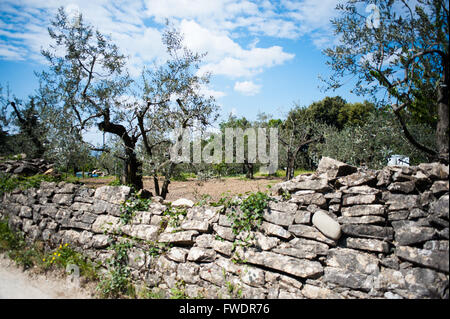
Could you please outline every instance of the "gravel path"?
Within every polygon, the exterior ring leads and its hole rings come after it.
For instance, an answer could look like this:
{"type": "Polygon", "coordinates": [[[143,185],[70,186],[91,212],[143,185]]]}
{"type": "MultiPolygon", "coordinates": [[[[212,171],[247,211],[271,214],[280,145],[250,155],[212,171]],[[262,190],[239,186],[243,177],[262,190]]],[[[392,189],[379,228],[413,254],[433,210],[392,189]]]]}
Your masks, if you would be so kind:
{"type": "Polygon", "coordinates": [[[53,274],[46,275],[44,274],[35,274],[29,271],[23,271],[4,255],[0,254],[0,299],[81,299],[92,298],[92,295],[86,290],[77,287],[70,283],[65,279],[53,274]]]}

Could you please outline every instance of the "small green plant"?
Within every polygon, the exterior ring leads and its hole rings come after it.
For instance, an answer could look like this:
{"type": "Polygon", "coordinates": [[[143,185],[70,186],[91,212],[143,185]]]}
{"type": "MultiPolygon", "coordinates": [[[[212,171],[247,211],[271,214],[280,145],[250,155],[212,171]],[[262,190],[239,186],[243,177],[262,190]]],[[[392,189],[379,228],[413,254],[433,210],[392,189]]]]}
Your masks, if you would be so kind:
{"type": "Polygon", "coordinates": [[[55,266],[65,269],[70,264],[78,266],[80,271],[80,275],[92,281],[98,279],[97,270],[98,266],[97,266],[92,262],[80,253],[71,248],[68,243],[60,244],[53,252],[47,253],[45,257],[42,260],[44,269],[48,269],[55,266]]]}
{"type": "Polygon", "coordinates": [[[121,220],[123,224],[128,224],[131,220],[135,214],[136,211],[144,211],[148,210],[150,205],[152,201],[151,199],[146,199],[131,197],[123,203],[121,207],[121,211],[120,220],[121,220]]]}
{"type": "Polygon", "coordinates": [[[202,193],[201,198],[198,202],[193,205],[196,206],[203,206],[208,204],[208,202],[210,202],[212,197],[210,196],[212,195],[207,194],[203,194],[202,193]]]}
{"type": "Polygon", "coordinates": [[[169,227],[170,226],[176,228],[180,226],[182,218],[187,215],[187,210],[184,208],[175,207],[169,206],[163,213],[164,218],[165,216],[165,221],[169,227]]]}
{"type": "Polygon", "coordinates": [[[292,197],[292,196],[290,192],[286,190],[285,189],[281,195],[283,199],[284,200],[286,201],[291,199],[292,197]]]}
{"type": "Polygon", "coordinates": [[[162,299],[166,297],[166,294],[164,290],[158,287],[148,288],[150,287],[145,287],[141,289],[140,289],[137,295],[138,298],[143,299],[162,299]]]}
{"type": "Polygon", "coordinates": [[[128,265],[128,250],[134,245],[129,241],[122,242],[114,242],[107,248],[114,251],[114,255],[106,260],[109,272],[104,275],[97,288],[99,290],[102,297],[111,298],[115,298],[124,295],[135,295],[135,289],[131,282],[131,271],[128,265]]]}
{"type": "Polygon", "coordinates": [[[12,231],[8,225],[7,218],[0,220],[0,252],[7,252],[8,256],[19,265],[26,269],[36,266],[40,269],[45,270],[55,267],[59,267],[65,269],[69,264],[73,264],[79,267],[80,275],[86,279],[92,281],[98,278],[97,273],[98,265],[96,265],[89,259],[73,249],[67,244],[62,244],[53,251],[46,252],[42,242],[36,242],[32,244],[26,242],[22,233],[12,231]]]}
{"type": "Polygon", "coordinates": [[[170,299],[189,299],[185,291],[185,282],[182,280],[175,283],[175,287],[174,287],[170,289],[170,295],[171,293],[170,299]]]}
{"type": "Polygon", "coordinates": [[[171,246],[170,244],[161,242],[162,243],[156,242],[148,242],[148,250],[147,250],[150,256],[155,257],[157,257],[161,255],[167,251],[171,246]]]}
{"type": "Polygon", "coordinates": [[[109,183],[108,182],[108,186],[120,186],[123,184],[121,183],[119,178],[117,178],[115,179],[109,183]]]}
{"type": "Polygon", "coordinates": [[[249,232],[261,225],[263,219],[263,215],[264,211],[268,206],[268,204],[271,199],[266,193],[261,192],[257,192],[249,195],[241,201],[238,207],[234,206],[230,207],[228,214],[228,218],[232,221],[232,230],[235,235],[237,235],[245,231],[249,232]]]}
{"type": "Polygon", "coordinates": [[[9,258],[11,258],[17,265],[22,266],[25,270],[32,267],[41,260],[43,253],[43,248],[40,243],[28,244],[25,239],[21,232],[15,232],[11,230],[8,224],[8,218],[0,219],[0,252],[6,252],[9,258]]]}

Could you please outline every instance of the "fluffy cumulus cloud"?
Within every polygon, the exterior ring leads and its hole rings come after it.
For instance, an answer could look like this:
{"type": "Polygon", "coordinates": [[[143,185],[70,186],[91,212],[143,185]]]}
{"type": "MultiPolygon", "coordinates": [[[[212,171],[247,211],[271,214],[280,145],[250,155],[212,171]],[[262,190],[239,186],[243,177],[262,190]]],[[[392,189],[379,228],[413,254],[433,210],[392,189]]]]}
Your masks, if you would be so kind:
{"type": "Polygon", "coordinates": [[[288,60],[292,59],[295,55],[285,52],[281,46],[273,46],[265,48],[260,48],[253,46],[249,49],[245,49],[236,42],[225,32],[214,32],[200,25],[196,22],[191,20],[183,20],[180,24],[180,30],[184,35],[185,44],[194,51],[203,52],[207,52],[206,60],[206,64],[201,67],[200,73],[207,72],[211,72],[217,75],[224,75],[231,78],[248,77],[252,76],[261,72],[266,68],[282,64],[288,60]]]}
{"type": "Polygon", "coordinates": [[[255,95],[259,93],[261,88],[261,85],[256,84],[251,81],[245,81],[239,82],[240,81],[236,82],[234,86],[234,90],[244,95],[251,96],[255,95]]]}
{"type": "MultiPolygon", "coordinates": [[[[44,62],[40,54],[41,49],[49,46],[50,40],[47,30],[47,26],[59,7],[64,6],[67,13],[71,15],[81,12],[86,20],[106,34],[110,34],[112,39],[129,58],[130,75],[138,76],[143,66],[150,66],[165,60],[166,52],[161,40],[161,33],[167,19],[185,35],[185,45],[197,52],[208,52],[199,72],[207,72],[233,79],[248,80],[270,68],[282,65],[296,56],[279,45],[261,45],[256,39],[267,37],[278,39],[297,39],[302,36],[318,34],[314,43],[319,46],[327,42],[328,21],[338,0],[284,0],[280,1],[258,0],[114,0],[77,0],[67,1],[49,0],[45,1],[25,0],[18,2],[14,0],[2,0],[0,11],[0,60],[34,60],[44,62]]],[[[241,92],[256,92],[258,86],[249,81],[236,82],[235,89],[241,92]]],[[[216,95],[223,96],[223,92],[215,91],[216,95]]]]}

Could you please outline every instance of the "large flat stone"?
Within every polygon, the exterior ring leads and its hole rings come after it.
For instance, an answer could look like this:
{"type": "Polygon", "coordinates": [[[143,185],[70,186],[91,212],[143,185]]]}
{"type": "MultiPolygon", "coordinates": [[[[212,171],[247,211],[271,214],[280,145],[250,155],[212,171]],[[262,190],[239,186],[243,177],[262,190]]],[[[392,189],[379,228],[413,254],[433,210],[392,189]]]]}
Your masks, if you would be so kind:
{"type": "Polygon", "coordinates": [[[208,249],[196,247],[192,247],[189,251],[187,258],[188,261],[199,262],[211,262],[215,260],[216,254],[214,250],[212,249],[208,249]]]}
{"type": "Polygon", "coordinates": [[[266,235],[276,236],[284,239],[288,239],[292,237],[292,234],[281,226],[266,222],[262,222],[260,229],[264,231],[266,235]]]}
{"type": "Polygon", "coordinates": [[[445,180],[449,178],[449,167],[450,166],[439,163],[435,162],[436,163],[422,163],[418,165],[419,169],[429,178],[434,180],[437,179],[445,180]]]}
{"type": "Polygon", "coordinates": [[[299,191],[293,194],[292,193],[291,199],[288,201],[295,203],[299,205],[306,206],[313,204],[323,208],[326,206],[326,199],[322,193],[313,192],[307,191],[299,191]]]}
{"type": "Polygon", "coordinates": [[[394,232],[393,228],[374,225],[356,224],[347,224],[341,226],[343,233],[350,236],[370,238],[381,239],[381,240],[385,239],[391,241],[394,237],[394,232]]]}
{"type": "Polygon", "coordinates": [[[195,230],[201,232],[206,232],[208,231],[210,226],[209,222],[205,221],[191,220],[185,220],[181,225],[180,227],[184,230],[195,230]]]}
{"type": "Polygon", "coordinates": [[[317,277],[323,273],[323,267],[319,262],[295,258],[278,254],[271,252],[257,252],[253,250],[248,250],[238,249],[240,250],[239,254],[249,263],[262,266],[273,269],[302,278],[306,278],[317,277]]]}
{"type": "Polygon", "coordinates": [[[347,189],[342,190],[342,193],[347,194],[353,194],[372,195],[376,195],[381,193],[381,191],[377,189],[366,185],[361,185],[363,186],[356,186],[350,187],[347,189]]]}
{"type": "Polygon", "coordinates": [[[109,202],[110,203],[118,205],[122,204],[127,199],[131,192],[131,188],[127,186],[104,186],[97,188],[95,191],[94,198],[109,202]]]}
{"type": "Polygon", "coordinates": [[[351,217],[342,216],[338,217],[339,224],[374,224],[383,223],[385,222],[385,218],[381,216],[363,216],[351,217]]]}
{"type": "Polygon", "coordinates": [[[404,194],[412,193],[415,189],[415,185],[414,181],[407,181],[403,182],[395,182],[390,184],[387,189],[392,192],[397,193],[406,193],[404,194]]]}
{"type": "Polygon", "coordinates": [[[341,185],[350,187],[363,185],[368,184],[376,180],[377,176],[376,172],[370,171],[361,171],[339,178],[336,182],[341,185]]]}
{"type": "Polygon", "coordinates": [[[220,237],[229,241],[234,241],[236,237],[237,236],[233,233],[232,228],[228,227],[220,226],[218,224],[214,224],[213,227],[215,233],[220,237]]]}
{"type": "Polygon", "coordinates": [[[126,225],[122,226],[122,231],[126,234],[130,236],[149,241],[154,241],[156,240],[158,236],[158,232],[160,228],[159,226],[151,225],[146,225],[140,224],[138,225],[126,225]]]}
{"type": "Polygon", "coordinates": [[[339,177],[348,175],[356,172],[357,168],[348,164],[336,160],[328,157],[322,157],[319,163],[317,171],[318,174],[325,174],[328,179],[334,179],[339,177]]]}
{"type": "Polygon", "coordinates": [[[298,205],[294,203],[284,202],[280,202],[270,201],[269,204],[269,208],[276,211],[283,212],[294,213],[297,209],[298,205]]]}
{"type": "Polygon", "coordinates": [[[312,252],[313,253],[319,255],[327,255],[328,253],[329,247],[327,244],[323,243],[313,240],[301,238],[295,238],[288,242],[293,247],[312,252]]]}
{"type": "Polygon", "coordinates": [[[431,202],[429,206],[429,212],[439,217],[443,217],[447,219],[448,221],[449,217],[449,194],[441,196],[437,201],[435,201],[431,202]]]}
{"type": "Polygon", "coordinates": [[[353,289],[368,291],[372,288],[372,282],[369,277],[369,276],[361,273],[345,270],[339,268],[329,267],[325,267],[323,280],[328,283],[332,283],[343,287],[347,287],[353,289]]]}
{"type": "Polygon", "coordinates": [[[74,196],[73,194],[55,194],[52,199],[52,202],[56,204],[69,206],[72,204],[74,196]]]}
{"type": "Polygon", "coordinates": [[[334,246],[337,245],[335,241],[329,238],[324,235],[314,227],[300,224],[297,224],[289,226],[288,230],[295,235],[301,237],[315,240],[326,243],[326,244],[334,246]]]}
{"type": "Polygon", "coordinates": [[[185,207],[192,208],[194,206],[194,202],[188,199],[182,198],[180,198],[171,203],[172,208],[173,207],[185,207]]]}
{"type": "Polygon", "coordinates": [[[348,238],[346,242],[347,246],[347,247],[352,248],[376,252],[388,253],[389,251],[389,244],[386,242],[380,240],[374,239],[352,238],[348,238]]]}
{"type": "Polygon", "coordinates": [[[326,263],[327,266],[332,267],[344,269],[349,271],[362,273],[370,275],[374,273],[378,269],[378,265],[379,261],[374,255],[360,251],[352,249],[346,248],[333,248],[328,251],[326,263]]]}
{"type": "Polygon", "coordinates": [[[292,213],[286,212],[282,212],[269,209],[268,209],[264,211],[263,216],[264,220],[265,220],[271,223],[283,226],[288,226],[292,224],[294,220],[295,216],[295,211],[291,212],[292,213]]]}
{"type": "Polygon", "coordinates": [[[395,239],[399,246],[406,246],[421,243],[433,239],[436,235],[436,229],[429,227],[424,227],[412,225],[406,225],[395,230],[395,239]]]}
{"type": "MultiPolygon", "coordinates": [[[[375,204],[371,205],[358,205],[347,207],[341,208],[342,216],[349,217],[361,216],[372,215],[379,215],[383,216],[385,214],[385,210],[383,205],[377,204],[375,204]]],[[[366,195],[369,196],[374,196],[372,195],[366,195]]]]}
{"type": "Polygon", "coordinates": [[[347,195],[343,197],[343,203],[342,203],[344,206],[357,205],[374,204],[377,200],[377,199],[376,195],[372,194],[360,194],[362,195],[350,196],[347,195]]]}
{"type": "Polygon", "coordinates": [[[301,292],[303,296],[309,299],[342,299],[344,298],[340,295],[327,288],[319,287],[308,284],[307,284],[302,288],[301,292]]]}
{"type": "Polygon", "coordinates": [[[185,245],[192,244],[193,244],[195,240],[195,236],[199,234],[197,231],[192,230],[188,231],[184,231],[173,233],[162,233],[159,237],[159,241],[162,242],[185,245]]]}
{"type": "Polygon", "coordinates": [[[422,249],[405,246],[401,246],[396,248],[395,252],[398,257],[405,260],[425,267],[430,268],[447,273],[449,273],[449,256],[448,252],[443,251],[422,249]]]}
{"type": "Polygon", "coordinates": [[[290,256],[298,258],[308,259],[312,259],[316,257],[317,255],[313,249],[312,250],[310,246],[296,247],[288,243],[282,243],[277,247],[272,249],[272,252],[278,253],[284,255],[290,256]]]}
{"type": "Polygon", "coordinates": [[[121,228],[122,224],[119,218],[117,217],[106,215],[99,215],[95,221],[92,225],[92,231],[95,233],[109,233],[116,232],[121,228]]]}
{"type": "Polygon", "coordinates": [[[389,210],[411,210],[414,208],[421,208],[419,197],[418,195],[395,194],[386,194],[385,199],[385,203],[389,206],[389,210]]]}

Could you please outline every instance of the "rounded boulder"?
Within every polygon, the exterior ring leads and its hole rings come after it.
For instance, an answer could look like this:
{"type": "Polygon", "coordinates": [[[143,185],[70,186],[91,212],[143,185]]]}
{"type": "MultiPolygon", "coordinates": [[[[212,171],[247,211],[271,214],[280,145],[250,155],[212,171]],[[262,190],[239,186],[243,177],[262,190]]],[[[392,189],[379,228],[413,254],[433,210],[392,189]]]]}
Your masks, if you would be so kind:
{"type": "Polygon", "coordinates": [[[341,234],[341,228],[340,224],[325,213],[326,212],[320,211],[316,211],[318,212],[315,212],[312,218],[312,222],[315,227],[322,233],[326,236],[334,240],[338,240],[340,238],[341,234]]]}

